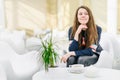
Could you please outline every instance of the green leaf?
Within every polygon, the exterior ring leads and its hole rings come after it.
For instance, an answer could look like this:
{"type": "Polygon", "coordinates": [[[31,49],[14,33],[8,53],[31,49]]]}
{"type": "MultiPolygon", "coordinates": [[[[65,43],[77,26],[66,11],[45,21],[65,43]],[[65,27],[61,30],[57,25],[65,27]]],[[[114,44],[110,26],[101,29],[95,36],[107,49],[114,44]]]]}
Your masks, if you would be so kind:
{"type": "Polygon", "coordinates": [[[46,71],[48,71],[49,66],[50,67],[54,67],[56,62],[58,61],[56,60],[60,57],[59,56],[53,47],[55,44],[56,43],[53,43],[52,37],[52,33],[51,31],[51,35],[47,40],[43,40],[40,36],[41,42],[41,46],[40,44],[41,48],[39,50],[39,54],[42,54],[38,56],[42,56],[39,58],[43,57],[42,58],[44,65],[46,71]]]}

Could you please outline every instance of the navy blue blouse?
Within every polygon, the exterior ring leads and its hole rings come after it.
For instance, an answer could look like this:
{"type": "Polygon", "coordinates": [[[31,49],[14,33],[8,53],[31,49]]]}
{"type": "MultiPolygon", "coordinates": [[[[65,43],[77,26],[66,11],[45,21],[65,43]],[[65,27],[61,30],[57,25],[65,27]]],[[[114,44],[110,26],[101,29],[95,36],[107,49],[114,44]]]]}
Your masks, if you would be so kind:
{"type": "MultiPolygon", "coordinates": [[[[71,38],[72,27],[71,27],[68,32],[69,41],[70,40],[72,40],[72,42],[69,46],[69,51],[75,51],[76,56],[82,56],[87,55],[88,56],[92,56],[94,52],[93,52],[91,48],[79,49],[79,45],[78,41],[77,41],[73,38],[75,37],[71,38]]],[[[97,26],[98,40],[97,46],[96,53],[101,54],[99,53],[103,50],[99,43],[100,42],[101,34],[102,30],[101,27],[97,26]]]]}

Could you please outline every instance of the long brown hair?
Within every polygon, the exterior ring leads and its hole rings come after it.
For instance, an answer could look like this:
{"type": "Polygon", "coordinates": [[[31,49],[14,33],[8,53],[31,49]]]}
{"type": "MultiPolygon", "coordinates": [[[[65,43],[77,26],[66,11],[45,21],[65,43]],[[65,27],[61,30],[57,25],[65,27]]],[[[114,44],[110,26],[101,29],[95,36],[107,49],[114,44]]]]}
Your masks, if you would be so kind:
{"type": "MultiPolygon", "coordinates": [[[[77,17],[78,13],[78,10],[82,8],[86,10],[87,10],[89,16],[89,20],[87,24],[86,24],[88,28],[87,27],[86,34],[86,39],[87,37],[86,44],[86,48],[87,48],[92,44],[96,43],[98,39],[98,37],[96,25],[94,21],[94,18],[90,9],[86,6],[79,6],[81,7],[77,7],[79,8],[77,9],[75,14],[73,26],[72,31],[71,37],[74,37],[75,36],[75,32],[76,32],[78,27],[80,24],[77,17]]],[[[78,41],[81,47],[81,40],[82,36],[80,33],[78,41]]]]}

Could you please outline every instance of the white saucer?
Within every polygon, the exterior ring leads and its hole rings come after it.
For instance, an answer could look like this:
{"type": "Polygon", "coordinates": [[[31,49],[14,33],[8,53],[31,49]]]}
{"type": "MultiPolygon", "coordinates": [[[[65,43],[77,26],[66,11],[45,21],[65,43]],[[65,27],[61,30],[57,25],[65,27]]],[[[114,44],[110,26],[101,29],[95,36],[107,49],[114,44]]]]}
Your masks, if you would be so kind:
{"type": "Polygon", "coordinates": [[[99,76],[99,72],[98,68],[91,66],[87,68],[86,69],[84,73],[85,76],[90,78],[94,78],[99,76]]]}

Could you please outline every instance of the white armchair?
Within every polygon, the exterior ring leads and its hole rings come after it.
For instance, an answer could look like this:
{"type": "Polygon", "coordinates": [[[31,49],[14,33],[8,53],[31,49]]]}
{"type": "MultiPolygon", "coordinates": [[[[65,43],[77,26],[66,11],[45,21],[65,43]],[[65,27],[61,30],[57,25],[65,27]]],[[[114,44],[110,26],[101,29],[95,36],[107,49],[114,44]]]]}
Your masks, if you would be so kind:
{"type": "Polygon", "coordinates": [[[17,78],[16,80],[20,80],[18,79],[23,80],[31,80],[33,74],[40,70],[41,66],[39,61],[38,60],[38,52],[34,51],[30,51],[32,52],[29,52],[25,54],[21,55],[17,54],[15,54],[11,57],[10,62],[13,69],[14,73],[17,78]]]}
{"type": "Polygon", "coordinates": [[[102,51],[98,61],[94,66],[108,68],[113,68],[118,69],[118,66],[120,66],[120,65],[118,65],[117,66],[117,61],[119,61],[120,63],[120,58],[119,60],[120,56],[119,50],[120,48],[120,44],[118,40],[117,36],[107,33],[102,33],[101,38],[101,39],[100,43],[104,50],[102,51]]]}
{"type": "Polygon", "coordinates": [[[18,54],[12,49],[10,45],[5,42],[0,41],[0,46],[1,44],[0,49],[0,64],[2,64],[5,69],[7,77],[7,80],[32,80],[32,75],[38,71],[40,70],[40,62],[38,62],[37,55],[38,53],[36,51],[32,51],[25,54],[19,55],[21,54],[18,54]]]}
{"type": "Polygon", "coordinates": [[[5,42],[9,44],[16,53],[20,54],[24,54],[26,51],[25,49],[26,45],[25,47],[25,42],[26,34],[24,30],[22,31],[13,30],[13,31],[6,30],[2,30],[0,33],[0,40],[5,42]]]}
{"type": "Polygon", "coordinates": [[[113,48],[112,43],[109,37],[107,36],[109,35],[103,34],[101,36],[100,45],[102,46],[103,50],[100,55],[98,61],[95,65],[95,66],[99,67],[112,68],[113,56],[113,48]]]}

